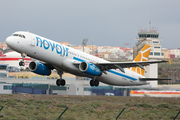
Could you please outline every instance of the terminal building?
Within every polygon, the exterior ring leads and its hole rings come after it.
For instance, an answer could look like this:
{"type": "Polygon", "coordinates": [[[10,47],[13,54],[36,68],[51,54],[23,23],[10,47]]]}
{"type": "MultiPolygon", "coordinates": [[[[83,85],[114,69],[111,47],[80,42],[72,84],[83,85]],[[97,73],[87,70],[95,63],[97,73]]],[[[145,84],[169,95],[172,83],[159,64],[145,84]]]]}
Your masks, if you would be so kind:
{"type": "MultiPolygon", "coordinates": [[[[0,82],[0,94],[12,94],[12,84],[11,83],[7,83],[4,81],[2,82],[0,82]]],[[[0,64],[0,78],[2,79],[3,78],[7,78],[8,74],[7,68],[8,64],[0,64]]]]}
{"type": "Polygon", "coordinates": [[[0,94],[12,94],[12,84],[10,83],[0,82],[0,94]]]}

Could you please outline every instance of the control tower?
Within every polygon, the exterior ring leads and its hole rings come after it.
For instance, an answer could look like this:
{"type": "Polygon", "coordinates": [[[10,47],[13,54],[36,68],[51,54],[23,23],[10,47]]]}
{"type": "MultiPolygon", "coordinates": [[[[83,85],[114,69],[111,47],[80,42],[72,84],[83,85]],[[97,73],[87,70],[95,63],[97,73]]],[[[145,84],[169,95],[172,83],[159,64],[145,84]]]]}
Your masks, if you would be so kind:
{"type": "Polygon", "coordinates": [[[134,40],[136,40],[139,42],[137,42],[135,47],[133,49],[133,58],[135,58],[140,50],[142,49],[145,44],[147,44],[151,46],[151,51],[149,57],[149,59],[163,59],[164,57],[164,51],[161,50],[160,40],[161,41],[163,40],[159,38],[159,34],[155,28],[155,30],[151,30],[151,28],[148,30],[140,30],[138,34],[138,38],[134,40]]]}
{"type": "MultiPolygon", "coordinates": [[[[149,30],[143,29],[141,29],[138,33],[138,38],[134,40],[137,40],[138,41],[135,46],[134,48],[133,46],[133,58],[135,58],[140,50],[142,49],[145,44],[147,44],[151,46],[151,52],[150,50],[149,60],[153,60],[162,59],[164,58],[164,51],[161,50],[161,46],[160,42],[163,40],[159,38],[159,34],[156,29],[156,28],[151,29],[151,25],[149,25],[149,30]]],[[[144,76],[148,78],[158,78],[158,64],[152,64],[146,67],[144,76]]],[[[153,87],[157,87],[158,82],[156,81],[149,81],[152,88],[153,87]]]]}

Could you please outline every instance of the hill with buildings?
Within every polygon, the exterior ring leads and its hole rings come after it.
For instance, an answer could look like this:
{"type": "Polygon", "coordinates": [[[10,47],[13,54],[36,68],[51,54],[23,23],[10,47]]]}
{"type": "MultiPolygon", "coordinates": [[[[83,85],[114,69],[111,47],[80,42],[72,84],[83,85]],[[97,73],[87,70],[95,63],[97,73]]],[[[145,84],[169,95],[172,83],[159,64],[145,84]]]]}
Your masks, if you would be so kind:
{"type": "Polygon", "coordinates": [[[179,84],[180,82],[180,59],[172,59],[172,63],[171,61],[172,64],[170,64],[162,63],[158,65],[158,77],[161,78],[170,78],[173,80],[171,81],[164,81],[159,83],[162,84],[179,84]]]}

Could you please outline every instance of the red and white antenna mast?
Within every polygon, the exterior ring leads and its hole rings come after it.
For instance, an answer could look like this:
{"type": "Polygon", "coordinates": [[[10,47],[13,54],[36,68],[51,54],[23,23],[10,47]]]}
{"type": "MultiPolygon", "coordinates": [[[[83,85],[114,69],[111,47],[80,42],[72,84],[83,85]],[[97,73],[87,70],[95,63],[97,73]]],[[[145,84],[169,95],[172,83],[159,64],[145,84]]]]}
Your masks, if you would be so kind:
{"type": "Polygon", "coordinates": [[[149,30],[151,33],[151,21],[149,21],[149,30]]]}

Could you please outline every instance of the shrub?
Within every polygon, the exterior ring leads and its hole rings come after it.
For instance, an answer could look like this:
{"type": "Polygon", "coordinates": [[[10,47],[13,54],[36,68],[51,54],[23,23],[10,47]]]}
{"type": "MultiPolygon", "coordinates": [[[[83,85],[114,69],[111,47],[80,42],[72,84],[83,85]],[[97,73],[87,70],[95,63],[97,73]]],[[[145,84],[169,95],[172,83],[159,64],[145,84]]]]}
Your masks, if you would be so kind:
{"type": "Polygon", "coordinates": [[[2,113],[0,113],[0,118],[3,118],[4,116],[4,114],[2,113]]]}
{"type": "Polygon", "coordinates": [[[68,107],[65,105],[67,104],[58,104],[57,107],[64,108],[68,107]]]}
{"type": "Polygon", "coordinates": [[[7,102],[7,99],[5,98],[1,99],[0,98],[0,102],[7,102]]]}
{"type": "Polygon", "coordinates": [[[28,105],[30,105],[32,103],[28,100],[23,100],[22,103],[28,105]]]}
{"type": "Polygon", "coordinates": [[[98,101],[96,102],[92,102],[92,106],[95,108],[101,107],[101,103],[98,101]]]}
{"type": "Polygon", "coordinates": [[[51,104],[53,102],[49,100],[45,100],[44,103],[47,104],[51,104]]]}
{"type": "Polygon", "coordinates": [[[35,118],[38,120],[46,120],[46,117],[43,115],[39,115],[35,118]]]}
{"type": "Polygon", "coordinates": [[[160,103],[162,104],[158,104],[156,108],[159,109],[166,108],[170,109],[174,108],[174,106],[166,103],[160,103]]]}
{"type": "Polygon", "coordinates": [[[7,99],[8,105],[9,106],[13,106],[17,104],[17,102],[13,99],[7,99]]]}
{"type": "Polygon", "coordinates": [[[18,102],[22,101],[19,99],[14,99],[14,101],[18,102]]]}
{"type": "Polygon", "coordinates": [[[127,108],[128,107],[132,107],[133,106],[132,103],[126,103],[127,108]]]}
{"type": "Polygon", "coordinates": [[[38,100],[34,102],[38,103],[36,104],[43,104],[43,101],[38,100]]]}
{"type": "Polygon", "coordinates": [[[138,107],[139,105],[139,107],[148,108],[153,108],[153,106],[149,104],[145,103],[141,103],[143,104],[135,104],[133,105],[138,107]]]}
{"type": "Polygon", "coordinates": [[[75,117],[71,116],[67,116],[65,117],[61,117],[62,120],[76,120],[75,117]]]}

